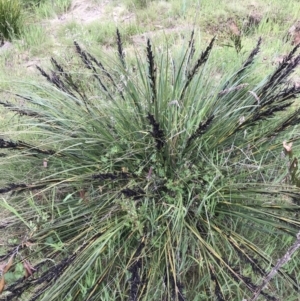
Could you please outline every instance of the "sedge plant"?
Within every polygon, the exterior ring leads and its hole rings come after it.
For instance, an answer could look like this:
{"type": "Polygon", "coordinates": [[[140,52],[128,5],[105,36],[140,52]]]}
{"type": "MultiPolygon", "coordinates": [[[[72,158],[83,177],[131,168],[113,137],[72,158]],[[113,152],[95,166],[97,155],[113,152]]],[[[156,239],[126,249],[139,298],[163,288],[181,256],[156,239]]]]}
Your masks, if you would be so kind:
{"type": "MultiPolygon", "coordinates": [[[[213,62],[208,58],[214,47],[214,38],[200,54],[197,49],[193,32],[186,49],[174,54],[166,46],[156,52],[149,39],[143,53],[137,53],[134,62],[127,62],[119,31],[117,31],[117,55],[112,64],[107,54],[100,60],[76,42],[73,48],[89,73],[79,77],[52,57],[53,70],[49,72],[38,66],[40,73],[51,85],[26,83],[26,92],[16,92],[17,101],[0,101],[3,108],[13,114],[9,128],[0,139],[2,170],[6,170],[1,179],[2,207],[10,213],[6,229],[18,233],[18,243],[7,246],[7,252],[0,257],[2,270],[0,282],[1,300],[85,300],[239,300],[251,298],[263,278],[275,265],[277,260],[293,242],[300,227],[297,164],[297,146],[299,138],[296,128],[300,118],[300,113],[295,104],[300,88],[290,83],[289,78],[299,62],[298,45],[262,82],[252,75],[261,45],[261,39],[240,68],[217,82],[213,76],[213,62]],[[24,275],[13,282],[6,281],[5,274],[14,272],[14,266],[23,266],[24,275]]],[[[299,293],[299,262],[293,257],[260,293],[261,300],[292,300],[299,293]]]]}

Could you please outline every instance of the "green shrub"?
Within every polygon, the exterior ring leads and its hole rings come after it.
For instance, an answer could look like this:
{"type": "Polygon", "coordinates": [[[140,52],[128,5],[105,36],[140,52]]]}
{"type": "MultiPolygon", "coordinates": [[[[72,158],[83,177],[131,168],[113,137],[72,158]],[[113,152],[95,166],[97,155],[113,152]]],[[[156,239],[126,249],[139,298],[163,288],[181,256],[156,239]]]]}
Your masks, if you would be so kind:
{"type": "MultiPolygon", "coordinates": [[[[241,67],[233,74],[228,74],[220,81],[213,78],[214,62],[208,59],[214,43],[213,39],[203,52],[197,54],[193,34],[186,50],[172,56],[167,46],[156,52],[148,39],[145,58],[137,54],[135,64],[129,66],[125,58],[119,33],[117,34],[118,60],[112,60],[106,56],[100,61],[75,42],[75,49],[89,73],[76,76],[53,58],[53,70],[49,73],[39,67],[40,72],[55,88],[38,84],[27,85],[26,92],[18,93],[24,103],[0,102],[7,109],[21,115],[10,127],[9,133],[0,139],[0,146],[3,150],[2,170],[6,171],[2,176],[3,207],[13,214],[7,227],[12,230],[25,229],[19,243],[13,246],[1,257],[3,263],[13,257],[15,264],[22,262],[26,276],[7,286],[5,298],[12,301],[24,295],[27,300],[240,300],[250,298],[262,279],[295,238],[300,226],[298,215],[300,190],[296,185],[297,173],[295,159],[292,154],[297,152],[299,136],[294,130],[300,119],[299,112],[292,104],[300,89],[286,81],[300,61],[296,46],[271,75],[258,83],[252,75],[254,60],[260,49],[260,41],[241,67]],[[281,156],[283,140],[294,141],[293,150],[286,146],[287,157],[281,156]]],[[[286,300],[293,291],[299,290],[299,264],[293,258],[262,293],[263,298],[286,300]]]]}
{"type": "Polygon", "coordinates": [[[21,5],[19,0],[0,0],[0,35],[4,38],[10,41],[13,36],[17,36],[20,34],[22,27],[22,12],[21,5]]]}

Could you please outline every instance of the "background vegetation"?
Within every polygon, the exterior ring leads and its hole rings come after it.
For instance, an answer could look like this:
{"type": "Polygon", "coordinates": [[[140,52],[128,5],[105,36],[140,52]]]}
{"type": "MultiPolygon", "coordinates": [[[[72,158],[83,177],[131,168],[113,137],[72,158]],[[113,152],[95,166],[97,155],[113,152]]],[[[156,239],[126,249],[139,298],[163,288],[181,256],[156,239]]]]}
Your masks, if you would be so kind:
{"type": "MultiPolygon", "coordinates": [[[[297,1],[244,2],[212,1],[69,1],[11,1],[3,2],[15,8],[0,7],[0,11],[11,10],[12,14],[2,13],[3,45],[0,49],[2,105],[0,146],[2,171],[0,191],[2,195],[0,265],[0,300],[143,300],[251,300],[264,278],[295,240],[299,229],[298,129],[299,115],[297,97],[300,91],[299,77],[298,22],[300,14],[297,1]]],[[[299,300],[299,262],[296,252],[269,285],[261,291],[260,300],[299,300]]]]}

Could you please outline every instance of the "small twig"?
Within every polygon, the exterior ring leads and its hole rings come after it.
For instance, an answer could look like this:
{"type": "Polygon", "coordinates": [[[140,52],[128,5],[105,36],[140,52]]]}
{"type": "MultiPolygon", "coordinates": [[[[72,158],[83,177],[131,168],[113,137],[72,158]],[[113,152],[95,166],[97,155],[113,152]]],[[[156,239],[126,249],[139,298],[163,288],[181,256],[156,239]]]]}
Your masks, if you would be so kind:
{"type": "Polygon", "coordinates": [[[277,273],[280,268],[291,259],[292,253],[293,255],[300,246],[300,230],[297,235],[297,238],[293,245],[289,248],[282,258],[279,259],[277,263],[265,278],[262,283],[255,291],[253,297],[248,301],[256,301],[259,296],[261,292],[267,285],[271,280],[277,273]]]}

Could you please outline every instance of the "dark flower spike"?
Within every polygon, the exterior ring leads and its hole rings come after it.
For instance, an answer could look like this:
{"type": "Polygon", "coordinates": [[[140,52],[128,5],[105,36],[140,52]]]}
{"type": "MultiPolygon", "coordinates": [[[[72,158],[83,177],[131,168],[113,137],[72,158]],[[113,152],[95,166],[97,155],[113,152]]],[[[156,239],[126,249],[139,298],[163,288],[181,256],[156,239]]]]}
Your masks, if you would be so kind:
{"type": "Polygon", "coordinates": [[[165,286],[168,287],[168,283],[170,283],[171,288],[169,293],[169,288],[167,291],[167,296],[169,297],[165,298],[169,300],[169,299],[181,301],[186,301],[183,290],[184,290],[184,287],[182,283],[172,276],[168,279],[168,275],[170,275],[173,273],[168,273],[166,270],[165,274],[164,279],[165,286]],[[172,293],[172,297],[170,297],[170,293],[172,293]]]}
{"type": "Polygon", "coordinates": [[[7,184],[7,186],[2,188],[0,188],[0,193],[17,192],[28,191],[32,191],[44,188],[48,185],[46,184],[34,184],[28,185],[21,183],[9,183],[11,184],[7,184]]]}
{"type": "Polygon", "coordinates": [[[5,102],[0,101],[0,105],[1,105],[6,108],[13,112],[15,112],[22,116],[22,115],[39,118],[44,118],[45,116],[38,113],[29,109],[28,109],[17,107],[11,103],[5,102]]]}
{"type": "Polygon", "coordinates": [[[210,275],[211,279],[215,284],[215,292],[216,300],[219,301],[225,301],[220,285],[218,280],[214,272],[212,267],[210,267],[210,275]]]}
{"type": "Polygon", "coordinates": [[[262,40],[260,36],[259,38],[255,48],[252,51],[247,59],[243,64],[240,70],[240,71],[237,72],[236,77],[240,77],[241,74],[250,66],[251,66],[254,61],[255,56],[259,53],[262,40]]]}
{"type": "Polygon", "coordinates": [[[114,172],[116,173],[104,173],[94,174],[92,177],[92,179],[97,180],[120,180],[120,179],[122,180],[130,178],[131,176],[130,174],[123,172],[118,173],[114,172]]]}
{"type": "Polygon", "coordinates": [[[300,123],[300,108],[293,113],[293,114],[288,116],[279,127],[274,130],[275,135],[276,134],[281,132],[285,130],[289,127],[296,125],[300,123]]]}
{"type": "Polygon", "coordinates": [[[188,78],[187,80],[188,82],[192,80],[192,79],[199,69],[207,60],[212,49],[215,40],[215,36],[211,41],[210,43],[204,52],[203,51],[200,57],[195,64],[192,69],[188,74],[188,78]]]}
{"type": "Polygon", "coordinates": [[[22,99],[27,101],[32,102],[32,98],[21,95],[17,93],[16,94],[12,94],[22,99]]]}
{"type": "Polygon", "coordinates": [[[88,69],[93,69],[92,65],[90,61],[87,57],[86,53],[84,52],[76,41],[74,41],[75,48],[77,52],[81,58],[83,62],[88,69]]]}
{"type": "Polygon", "coordinates": [[[87,54],[93,63],[95,63],[97,67],[99,67],[105,76],[108,78],[119,93],[123,100],[124,100],[124,97],[121,89],[118,87],[113,78],[100,61],[99,61],[93,56],[89,53],[87,53],[87,54]]]}
{"type": "Polygon", "coordinates": [[[282,102],[287,100],[296,98],[298,96],[296,95],[300,93],[300,87],[297,87],[295,85],[288,87],[284,87],[284,89],[279,92],[277,92],[274,94],[269,96],[268,99],[263,102],[263,105],[264,107],[270,104],[274,103],[278,102],[276,103],[282,102]]]}
{"type": "MultiPolygon", "coordinates": [[[[235,281],[235,282],[239,283],[242,282],[252,293],[256,290],[257,286],[251,282],[251,279],[240,274],[239,269],[236,269],[233,264],[224,259],[219,257],[220,256],[215,256],[215,254],[211,253],[214,257],[219,266],[221,263],[221,261],[224,265],[223,269],[227,271],[235,281]]],[[[210,272],[211,280],[216,282],[216,286],[217,285],[218,281],[213,268],[211,265],[209,268],[210,272]]],[[[221,298],[220,300],[224,300],[221,297],[225,298],[224,297],[220,288],[220,286],[217,287],[219,288],[216,287],[216,296],[221,298]]],[[[266,296],[268,296],[267,293],[266,296]]]]}
{"type": "Polygon", "coordinates": [[[273,117],[275,112],[280,112],[284,111],[293,104],[293,102],[289,102],[291,103],[288,103],[271,107],[270,107],[265,110],[256,112],[253,116],[249,121],[242,124],[244,128],[246,124],[249,126],[249,124],[253,124],[252,125],[256,124],[257,121],[266,119],[267,118],[273,117]]]}
{"type": "Polygon", "coordinates": [[[139,187],[136,189],[130,189],[128,188],[121,190],[121,194],[122,192],[126,197],[131,198],[133,198],[133,200],[138,200],[142,198],[145,194],[145,192],[139,187]]]}
{"type": "Polygon", "coordinates": [[[55,85],[58,89],[71,95],[74,97],[76,96],[64,85],[64,83],[60,80],[59,75],[58,75],[54,72],[52,72],[52,76],[48,75],[41,67],[37,66],[36,67],[40,72],[48,81],[49,82],[55,85]]]}
{"type": "Polygon", "coordinates": [[[124,68],[126,68],[125,58],[125,54],[123,49],[123,45],[120,33],[118,27],[116,32],[117,36],[117,40],[118,54],[120,60],[124,68]]]}
{"type": "Polygon", "coordinates": [[[214,37],[204,52],[203,51],[200,57],[190,71],[188,72],[187,77],[185,84],[181,93],[180,100],[182,100],[184,96],[185,92],[192,80],[195,75],[198,71],[201,66],[206,63],[207,60],[211,51],[216,38],[217,37],[214,37]]]}
{"type": "MultiPolygon", "coordinates": [[[[85,103],[87,100],[85,93],[80,91],[79,88],[74,82],[71,75],[69,73],[65,72],[62,66],[53,58],[51,58],[51,62],[52,64],[59,73],[63,76],[67,83],[81,98],[85,103]]],[[[75,97],[74,94],[71,94],[71,95],[75,97]]],[[[78,103],[75,104],[79,105],[78,103]]]]}
{"type": "Polygon", "coordinates": [[[53,65],[57,70],[58,71],[62,74],[66,74],[62,66],[61,66],[52,56],[50,60],[53,65]]]}
{"type": "Polygon", "coordinates": [[[0,187],[0,191],[1,195],[2,193],[6,193],[17,190],[18,189],[26,188],[28,186],[25,184],[20,184],[10,183],[12,184],[8,184],[8,186],[1,188],[0,187]]]}
{"type": "Polygon", "coordinates": [[[58,88],[64,92],[68,93],[69,94],[74,97],[76,96],[66,87],[64,83],[61,79],[59,74],[54,71],[52,71],[51,82],[58,87],[58,88]]]}
{"type": "Polygon", "coordinates": [[[132,301],[138,301],[138,292],[139,288],[142,283],[140,276],[140,271],[142,268],[142,259],[140,256],[142,251],[145,246],[144,240],[145,238],[143,237],[141,242],[134,255],[133,258],[134,263],[130,266],[129,271],[131,273],[131,277],[129,281],[130,283],[130,289],[129,300],[132,301]]]}
{"type": "Polygon", "coordinates": [[[24,149],[31,151],[42,154],[53,155],[55,154],[55,151],[51,150],[47,150],[41,149],[26,143],[21,141],[15,142],[7,140],[1,139],[0,140],[0,148],[7,148],[19,150],[26,150],[24,149]]]}
{"type": "Polygon", "coordinates": [[[102,88],[107,94],[110,98],[111,100],[115,100],[114,99],[109,92],[107,88],[102,81],[98,75],[96,70],[91,61],[88,57],[88,55],[85,51],[84,52],[76,41],[74,41],[74,44],[77,52],[81,58],[83,62],[87,68],[93,71],[93,75],[97,80],[102,88]]]}
{"type": "MultiPolygon", "coordinates": [[[[250,277],[246,277],[240,274],[238,270],[239,269],[233,269],[235,270],[234,272],[238,275],[238,279],[237,277],[236,281],[242,280],[242,281],[252,292],[252,293],[256,291],[258,288],[258,286],[253,283],[250,277]]],[[[260,294],[266,298],[266,300],[273,301],[279,301],[276,297],[272,296],[265,292],[261,291],[260,294]]]]}
{"type": "Polygon", "coordinates": [[[191,36],[188,44],[188,48],[192,48],[193,47],[195,42],[194,39],[194,28],[191,33],[191,36]]]}
{"type": "Polygon", "coordinates": [[[113,78],[110,74],[105,68],[101,62],[97,60],[94,56],[89,53],[87,53],[87,54],[91,61],[97,65],[97,67],[99,67],[104,74],[114,85],[115,87],[116,85],[114,81],[113,78]]]}
{"type": "MultiPolygon", "coordinates": [[[[193,57],[195,52],[195,44],[194,33],[194,29],[191,34],[191,36],[190,40],[188,44],[188,50],[189,54],[188,52],[187,65],[187,69],[189,65],[189,64],[193,57]]],[[[185,71],[188,72],[188,69],[185,71]]]]}
{"type": "Polygon", "coordinates": [[[175,299],[175,300],[182,301],[186,301],[186,299],[183,290],[184,292],[184,287],[182,283],[178,281],[176,281],[176,287],[174,291],[176,296],[175,299]]]}
{"type": "Polygon", "coordinates": [[[292,50],[279,65],[267,82],[263,87],[260,93],[259,97],[262,98],[266,96],[270,90],[274,90],[271,88],[276,85],[282,84],[287,77],[292,73],[299,64],[300,62],[300,55],[299,55],[294,58],[295,52],[299,49],[300,45],[300,44],[297,44],[292,50]]]}
{"type": "Polygon", "coordinates": [[[149,38],[147,41],[147,52],[148,70],[148,76],[150,80],[150,85],[152,93],[152,102],[155,102],[156,100],[156,70],[153,52],[152,53],[152,48],[149,38]]]}
{"type": "Polygon", "coordinates": [[[52,83],[51,77],[40,67],[37,65],[36,64],[36,68],[40,71],[41,75],[45,77],[48,81],[52,83]]]}
{"type": "Polygon", "coordinates": [[[197,129],[189,138],[187,142],[187,146],[189,146],[193,140],[197,139],[199,137],[204,134],[213,120],[214,119],[214,115],[212,115],[204,122],[200,122],[200,123],[197,129]]]}
{"type": "Polygon", "coordinates": [[[165,144],[164,136],[164,134],[163,130],[161,130],[159,125],[155,120],[154,116],[152,114],[148,113],[147,119],[148,118],[150,123],[152,126],[152,132],[150,132],[153,138],[155,139],[156,143],[156,147],[159,152],[165,144]]]}
{"type": "MultiPolygon", "coordinates": [[[[223,90],[219,92],[219,96],[223,95],[222,91],[226,91],[229,84],[231,82],[237,82],[238,80],[247,68],[251,66],[253,64],[255,56],[259,53],[262,40],[261,37],[260,37],[255,47],[250,54],[240,69],[230,80],[226,82],[222,89],[223,90]]],[[[230,88],[228,88],[228,89],[232,89],[230,88]]]]}
{"type": "MultiPolygon", "coordinates": [[[[40,273],[37,279],[33,278],[29,278],[25,281],[21,278],[11,285],[6,288],[11,293],[5,297],[5,301],[11,301],[15,300],[26,291],[29,290],[38,285],[39,288],[36,290],[32,298],[29,299],[29,301],[37,301],[47,288],[51,287],[74,261],[77,257],[82,251],[88,245],[91,240],[95,240],[102,235],[102,232],[98,233],[88,242],[80,246],[77,251],[66,257],[56,264],[51,266],[44,271],[45,266],[50,262],[48,261],[43,261],[37,265],[33,266],[34,271],[40,273]]],[[[54,260],[58,257],[61,252],[57,252],[48,257],[50,260],[54,260]]]]}
{"type": "Polygon", "coordinates": [[[251,265],[252,269],[254,272],[263,276],[267,273],[266,272],[258,263],[258,259],[257,261],[253,256],[252,258],[246,251],[241,248],[233,238],[229,235],[228,236],[228,240],[232,246],[236,251],[239,257],[251,265]]]}
{"type": "MultiPolygon", "coordinates": [[[[232,133],[234,134],[240,130],[253,125],[257,124],[258,121],[263,120],[267,118],[273,117],[277,112],[283,112],[293,104],[293,101],[285,102],[289,99],[296,98],[300,92],[300,88],[294,86],[290,87],[287,86],[280,91],[275,93],[274,92],[269,85],[270,81],[268,81],[267,86],[269,87],[266,94],[264,99],[260,103],[260,104],[253,113],[253,114],[249,119],[244,122],[239,124],[235,131],[232,133]],[[268,92],[271,95],[267,95],[268,92]],[[271,90],[271,92],[268,91],[271,90]]],[[[291,125],[295,125],[299,120],[299,112],[297,111],[290,115],[289,115],[287,120],[272,133],[275,135],[285,129],[291,125]]],[[[293,66],[287,65],[290,73],[294,70],[296,66],[293,61],[293,66]]],[[[299,63],[300,61],[300,55],[299,57],[299,63]]]]}

